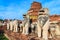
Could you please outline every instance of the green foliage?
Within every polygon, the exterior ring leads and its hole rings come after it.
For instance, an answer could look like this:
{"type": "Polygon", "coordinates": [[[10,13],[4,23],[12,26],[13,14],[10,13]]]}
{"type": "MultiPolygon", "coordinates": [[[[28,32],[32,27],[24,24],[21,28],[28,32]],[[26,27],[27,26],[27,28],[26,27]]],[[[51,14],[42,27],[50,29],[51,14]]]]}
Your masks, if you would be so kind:
{"type": "Polygon", "coordinates": [[[5,37],[4,34],[0,34],[0,40],[7,40],[9,39],[5,37]]]}
{"type": "Polygon", "coordinates": [[[0,21],[3,21],[3,19],[0,19],[0,21]]]}

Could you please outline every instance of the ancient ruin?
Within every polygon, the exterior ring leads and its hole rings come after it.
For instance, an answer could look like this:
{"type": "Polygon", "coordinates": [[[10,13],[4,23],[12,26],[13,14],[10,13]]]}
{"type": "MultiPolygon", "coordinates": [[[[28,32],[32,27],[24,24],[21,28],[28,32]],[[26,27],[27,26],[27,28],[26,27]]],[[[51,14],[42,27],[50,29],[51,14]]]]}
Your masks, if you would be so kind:
{"type": "MultiPolygon", "coordinates": [[[[49,10],[48,8],[43,8],[41,3],[35,2],[33,2],[30,8],[26,14],[23,14],[23,16],[24,20],[22,21],[23,22],[18,25],[18,21],[16,20],[10,21],[10,19],[7,23],[7,30],[9,30],[16,33],[18,33],[17,36],[18,34],[25,35],[29,35],[33,36],[33,35],[39,38],[42,38],[44,40],[49,40],[47,39],[52,38],[56,36],[60,35],[60,28],[59,30],[60,24],[60,14],[59,16],[55,15],[51,16],[50,17],[49,10]]],[[[15,33],[11,33],[13,34],[15,33]]],[[[27,38],[26,40],[28,40],[27,38]]],[[[20,40],[20,39],[19,38],[19,40],[20,40]]]]}

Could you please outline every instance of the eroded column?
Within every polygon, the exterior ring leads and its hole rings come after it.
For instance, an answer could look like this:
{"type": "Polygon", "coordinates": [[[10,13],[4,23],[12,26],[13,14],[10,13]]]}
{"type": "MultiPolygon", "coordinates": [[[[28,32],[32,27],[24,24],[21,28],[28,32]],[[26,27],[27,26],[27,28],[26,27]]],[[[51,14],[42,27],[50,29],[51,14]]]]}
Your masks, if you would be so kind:
{"type": "Polygon", "coordinates": [[[16,32],[18,32],[18,25],[16,23],[15,28],[16,26],[16,32]]]}
{"type": "Polygon", "coordinates": [[[56,24],[56,35],[60,35],[60,31],[59,26],[60,25],[56,24]]]}
{"type": "Polygon", "coordinates": [[[38,37],[41,37],[41,28],[39,22],[37,24],[37,28],[38,32],[37,35],[38,33],[38,37]]]}
{"type": "Polygon", "coordinates": [[[43,38],[44,40],[48,40],[48,34],[49,24],[49,20],[47,20],[47,21],[43,27],[43,38]]]}
{"type": "Polygon", "coordinates": [[[25,35],[29,34],[28,33],[28,27],[29,27],[28,23],[26,23],[25,28],[25,35]]]}
{"type": "Polygon", "coordinates": [[[14,26],[14,32],[18,32],[18,25],[16,23],[14,26]]]}
{"type": "Polygon", "coordinates": [[[12,32],[13,25],[12,21],[11,23],[10,21],[10,29],[12,32]]]}
{"type": "Polygon", "coordinates": [[[9,23],[7,23],[7,31],[9,28],[9,23]]]}

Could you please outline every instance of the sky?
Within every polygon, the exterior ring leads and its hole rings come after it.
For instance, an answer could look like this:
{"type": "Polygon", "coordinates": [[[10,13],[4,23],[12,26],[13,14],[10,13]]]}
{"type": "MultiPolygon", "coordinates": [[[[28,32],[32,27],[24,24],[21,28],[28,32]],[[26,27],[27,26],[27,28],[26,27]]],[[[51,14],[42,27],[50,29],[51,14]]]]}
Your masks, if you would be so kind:
{"type": "Polygon", "coordinates": [[[54,15],[55,14],[60,15],[60,0],[0,0],[0,19],[18,19],[22,20],[23,18],[23,14],[26,14],[30,8],[32,3],[35,2],[33,1],[40,2],[41,3],[43,8],[48,8],[49,10],[50,15],[54,15]]]}

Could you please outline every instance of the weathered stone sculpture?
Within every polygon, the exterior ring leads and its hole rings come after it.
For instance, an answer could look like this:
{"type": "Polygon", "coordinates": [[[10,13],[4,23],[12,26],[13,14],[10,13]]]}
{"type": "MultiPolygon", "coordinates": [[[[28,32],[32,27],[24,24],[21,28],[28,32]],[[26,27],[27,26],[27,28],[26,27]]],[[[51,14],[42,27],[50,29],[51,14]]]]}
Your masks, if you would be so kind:
{"type": "Polygon", "coordinates": [[[38,31],[38,37],[42,37],[44,40],[48,40],[48,35],[49,23],[49,18],[48,9],[42,9],[39,11],[38,24],[37,23],[38,31]],[[48,25],[47,26],[47,24],[48,24],[48,25]],[[43,31],[42,32],[42,30],[43,30],[43,31]]]}

